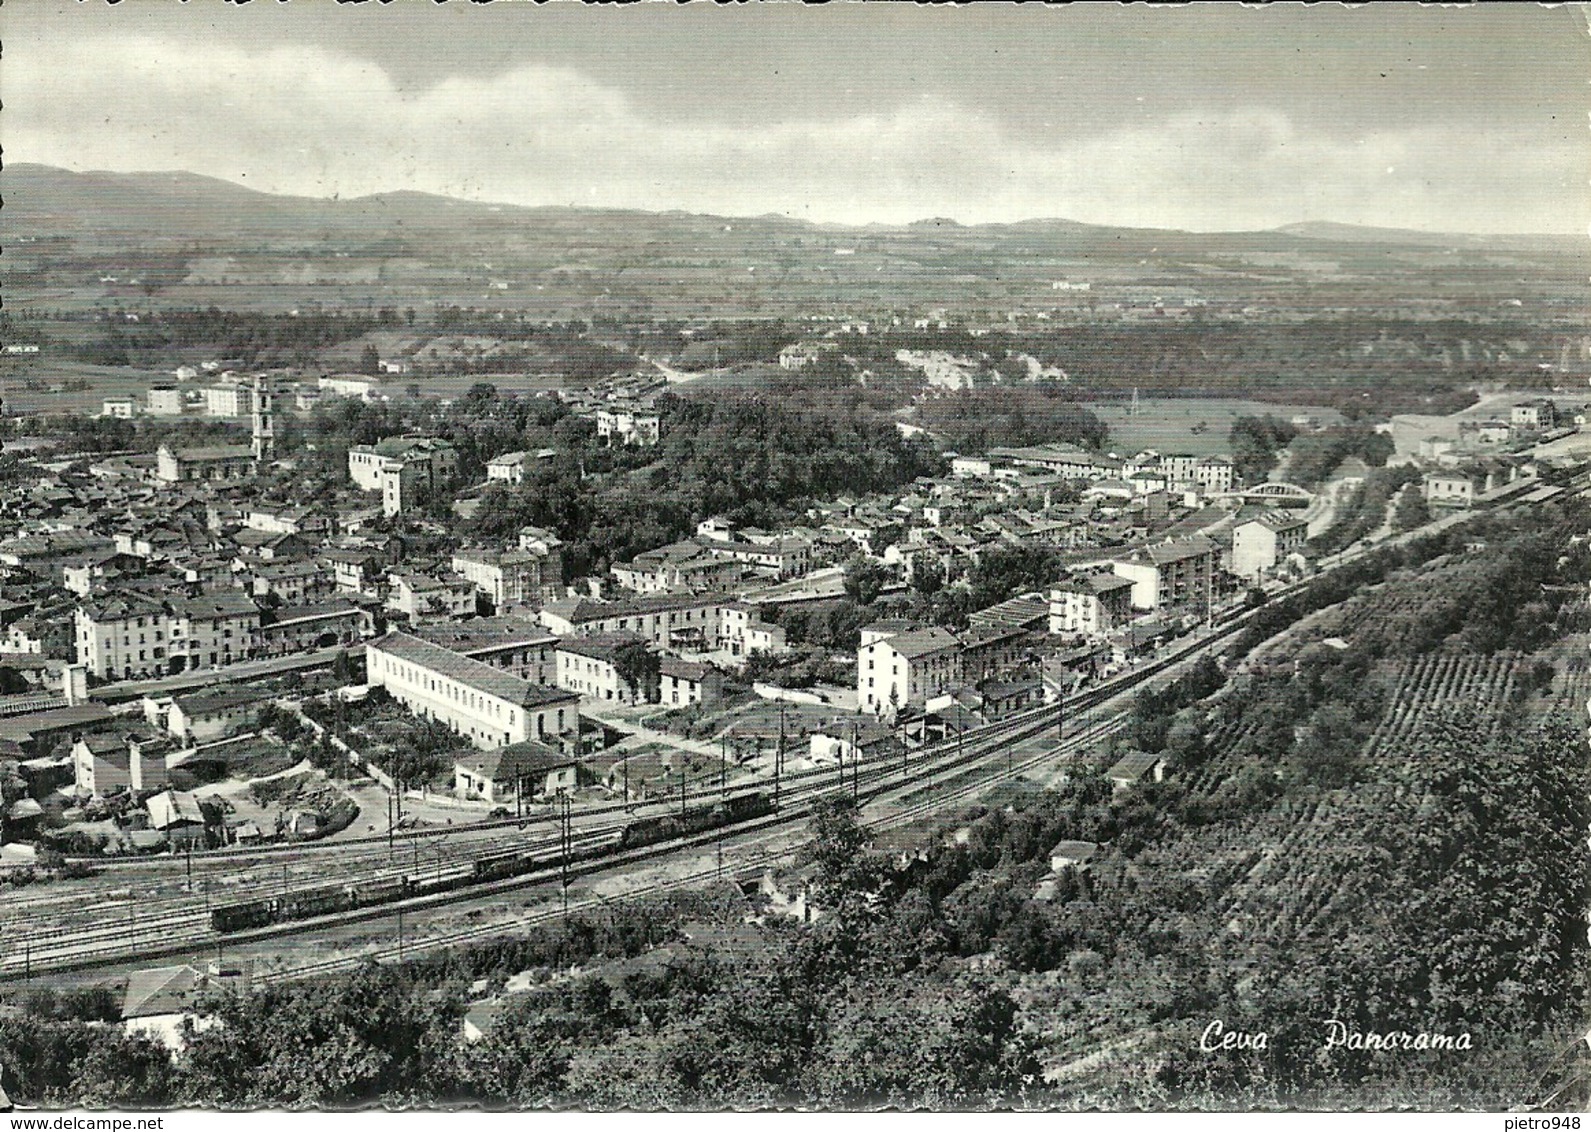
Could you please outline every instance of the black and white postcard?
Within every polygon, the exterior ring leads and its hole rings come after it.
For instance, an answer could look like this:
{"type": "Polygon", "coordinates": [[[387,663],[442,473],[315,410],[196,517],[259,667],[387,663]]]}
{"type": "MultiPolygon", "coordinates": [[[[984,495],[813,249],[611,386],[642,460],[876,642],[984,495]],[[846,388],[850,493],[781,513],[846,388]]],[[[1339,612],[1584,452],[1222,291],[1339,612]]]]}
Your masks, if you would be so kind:
{"type": "Polygon", "coordinates": [[[0,1105],[21,1130],[68,1110],[128,1115],[115,1132],[266,1118],[198,1112],[499,1111],[1476,1112],[1529,1129],[1573,1129],[1591,1101],[1591,761],[1591,160],[1588,20],[1583,6],[645,3],[10,0],[0,15],[0,1105]]]}

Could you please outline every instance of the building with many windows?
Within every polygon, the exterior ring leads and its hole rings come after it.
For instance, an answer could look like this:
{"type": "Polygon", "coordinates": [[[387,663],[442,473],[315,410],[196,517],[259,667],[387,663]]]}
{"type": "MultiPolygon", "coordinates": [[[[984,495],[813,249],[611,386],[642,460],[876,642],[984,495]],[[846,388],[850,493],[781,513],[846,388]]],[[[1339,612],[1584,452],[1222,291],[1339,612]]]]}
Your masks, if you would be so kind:
{"type": "Polygon", "coordinates": [[[532,739],[557,745],[564,734],[579,735],[579,696],[570,691],[534,685],[500,668],[456,653],[399,630],[371,641],[366,646],[367,678],[370,685],[382,687],[417,715],[442,722],[483,751],[532,739]]]}
{"type": "Polygon", "coordinates": [[[1233,527],[1232,572],[1245,579],[1253,581],[1286,560],[1288,556],[1302,550],[1308,535],[1308,522],[1297,514],[1272,510],[1233,527]]]}
{"type": "Polygon", "coordinates": [[[1213,598],[1215,546],[1208,538],[1200,535],[1188,539],[1154,544],[1126,558],[1114,560],[1109,564],[1115,573],[1133,582],[1131,600],[1134,608],[1142,610],[1163,610],[1193,606],[1204,610],[1213,598]]]}
{"type": "Polygon", "coordinates": [[[1069,577],[1050,590],[1048,630],[1053,633],[1080,633],[1090,636],[1103,636],[1125,627],[1132,617],[1132,580],[1112,572],[1096,572],[1069,577]]]}
{"type": "Polygon", "coordinates": [[[883,622],[862,628],[858,658],[858,704],[863,713],[878,715],[908,707],[922,707],[928,700],[951,690],[961,683],[961,644],[954,634],[939,627],[918,627],[895,622],[883,622]]]}
{"type": "Polygon", "coordinates": [[[168,673],[169,629],[165,604],[154,598],[130,592],[82,602],[74,612],[77,663],[84,664],[91,675],[105,680],[160,676],[168,673]]]}
{"type": "Polygon", "coordinates": [[[383,512],[390,516],[409,508],[455,478],[458,471],[458,455],[450,441],[420,436],[384,439],[377,444],[355,446],[349,450],[349,475],[354,484],[363,490],[381,492],[383,512]]]}
{"type": "Polygon", "coordinates": [[[556,685],[556,645],[560,639],[533,622],[515,617],[492,616],[459,621],[440,621],[414,629],[415,635],[431,643],[513,673],[522,679],[539,686],[556,685]]]}
{"type": "Polygon", "coordinates": [[[563,589],[561,543],[551,546],[543,543],[540,550],[518,549],[462,548],[453,553],[451,564],[454,571],[471,582],[498,612],[514,606],[538,607],[543,601],[558,597],[563,589]]]}
{"type": "Polygon", "coordinates": [[[236,418],[249,415],[253,412],[253,398],[251,388],[229,384],[203,388],[202,393],[204,400],[206,417],[236,418]]]}
{"type": "Polygon", "coordinates": [[[1204,491],[1211,494],[1223,494],[1232,491],[1235,484],[1235,466],[1230,459],[1220,456],[1214,456],[1201,459],[1195,467],[1194,476],[1195,482],[1204,491]]]}
{"type": "Polygon", "coordinates": [[[660,650],[701,653],[722,650],[743,658],[754,651],[780,653],[788,648],[783,629],[758,619],[754,607],[727,600],[725,595],[669,595],[608,602],[570,597],[545,604],[537,615],[543,625],[557,635],[636,634],[660,650]]]}
{"type": "Polygon", "coordinates": [[[632,636],[601,636],[597,637],[565,637],[557,643],[558,686],[599,703],[633,704],[648,702],[650,689],[645,687],[631,687],[621,673],[618,658],[620,649],[627,644],[645,644],[640,638],[632,636]]]}
{"type": "Polygon", "coordinates": [[[189,598],[175,599],[169,602],[169,670],[174,673],[196,669],[217,668],[259,656],[261,616],[258,606],[245,594],[232,590],[189,598]]]}

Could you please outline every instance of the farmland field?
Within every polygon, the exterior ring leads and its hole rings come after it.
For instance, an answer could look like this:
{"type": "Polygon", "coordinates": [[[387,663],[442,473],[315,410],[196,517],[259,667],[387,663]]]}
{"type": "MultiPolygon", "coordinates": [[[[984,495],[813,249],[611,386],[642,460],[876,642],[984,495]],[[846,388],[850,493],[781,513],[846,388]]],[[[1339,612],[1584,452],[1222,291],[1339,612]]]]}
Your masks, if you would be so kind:
{"type": "Polygon", "coordinates": [[[98,414],[106,396],[131,395],[142,401],[150,384],[173,380],[169,373],[129,368],[100,366],[39,356],[10,358],[0,363],[0,394],[7,412],[28,414],[41,412],[98,414]],[[63,383],[78,381],[87,382],[87,389],[68,391],[62,389],[63,383]],[[43,389],[28,389],[25,384],[30,379],[47,387],[43,389]]]}
{"type": "Polygon", "coordinates": [[[1109,427],[1111,449],[1124,455],[1147,449],[1168,452],[1183,452],[1201,456],[1229,453],[1228,432],[1237,417],[1273,415],[1287,421],[1296,414],[1307,414],[1324,425],[1340,423],[1342,418],[1337,411],[1320,407],[1222,398],[1198,398],[1194,399],[1142,399],[1135,414],[1127,402],[1091,402],[1087,407],[1109,427]]]}

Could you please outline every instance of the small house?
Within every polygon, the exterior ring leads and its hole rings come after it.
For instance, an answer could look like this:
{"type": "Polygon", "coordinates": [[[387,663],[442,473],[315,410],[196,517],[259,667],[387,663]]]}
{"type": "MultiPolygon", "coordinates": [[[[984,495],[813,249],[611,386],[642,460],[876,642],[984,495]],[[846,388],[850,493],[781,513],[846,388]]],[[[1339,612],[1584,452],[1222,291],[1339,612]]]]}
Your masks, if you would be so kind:
{"type": "Polygon", "coordinates": [[[1117,790],[1126,789],[1145,781],[1163,782],[1166,763],[1163,757],[1151,752],[1133,751],[1123,757],[1107,770],[1106,776],[1117,790]]]}
{"type": "Polygon", "coordinates": [[[1062,840],[1051,849],[1049,856],[1051,871],[1058,873],[1068,868],[1085,868],[1100,849],[1096,842],[1077,840],[1062,840]]]}
{"type": "Polygon", "coordinates": [[[533,739],[486,751],[474,751],[463,754],[454,762],[455,794],[462,799],[477,799],[490,803],[500,803],[520,797],[526,798],[572,792],[576,786],[578,760],[533,739]]]}

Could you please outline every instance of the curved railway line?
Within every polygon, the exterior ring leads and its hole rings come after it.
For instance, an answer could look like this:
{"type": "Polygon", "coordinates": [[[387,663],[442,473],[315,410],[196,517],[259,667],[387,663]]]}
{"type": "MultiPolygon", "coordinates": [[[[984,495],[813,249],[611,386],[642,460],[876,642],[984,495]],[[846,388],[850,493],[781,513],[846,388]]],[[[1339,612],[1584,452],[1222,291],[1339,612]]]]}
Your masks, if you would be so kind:
{"type": "MultiPolygon", "coordinates": [[[[8,898],[0,941],[0,983],[40,973],[122,965],[132,960],[209,950],[221,939],[246,943],[483,899],[572,876],[621,871],[646,861],[730,839],[734,876],[763,868],[789,851],[755,846],[791,832],[821,796],[846,792],[868,806],[895,804],[868,824],[883,830],[908,824],[1029,770],[1084,748],[1125,725],[1125,714],[1094,720],[1086,714],[1240,633],[1259,610],[1299,592],[1307,581],[1279,588],[1257,609],[1228,611],[1203,633],[1146,665],[1051,704],[1025,710],[996,723],[926,745],[902,759],[889,758],[786,774],[779,783],[779,809],[766,817],[641,848],[626,849],[496,880],[345,912],[223,934],[210,925],[209,910],[190,892],[138,902],[128,892],[84,906],[82,890],[8,898]],[[1015,745],[1080,716],[1089,726],[1018,760],[1008,753],[1015,745]],[[98,919],[97,925],[74,930],[17,923],[69,903],[73,920],[98,919]]],[[[190,865],[199,876],[253,862],[227,888],[244,888],[258,871],[260,885],[291,891],[298,877],[322,887],[332,882],[371,885],[451,870],[494,852],[542,850],[562,842],[546,828],[557,819],[542,815],[450,829],[420,830],[327,843],[196,854],[190,865]],[[334,849],[342,852],[335,862],[324,858],[334,849]]],[[[583,847],[622,832],[632,813],[666,814],[676,805],[712,803],[722,792],[717,785],[639,808],[614,803],[582,808],[571,827],[571,846],[583,847]]],[[[267,979],[301,977],[403,952],[449,946],[512,930],[498,922],[443,932],[423,940],[272,972],[267,979]]],[[[1591,470],[1494,505],[1493,510],[1535,505],[1562,495],[1591,493],[1591,470]]],[[[651,883],[624,899],[696,885],[720,871],[716,868],[651,883]]],[[[1329,571],[1410,536],[1343,553],[1325,567],[1329,571]]],[[[515,924],[531,924],[566,914],[563,907],[523,912],[515,924]]],[[[594,907],[606,901],[594,896],[568,903],[569,911],[594,907]]],[[[164,858],[169,883],[176,883],[182,859],[164,858]]],[[[119,866],[130,871],[158,867],[145,859],[119,866]]]]}
{"type": "MultiPolygon", "coordinates": [[[[71,917],[80,921],[98,910],[101,922],[79,929],[9,927],[0,940],[0,982],[47,972],[81,969],[210,948],[219,940],[248,941],[294,934],[333,924],[396,916],[400,910],[430,908],[546,883],[563,872],[556,868],[329,916],[300,920],[224,935],[211,928],[207,909],[192,895],[173,896],[152,905],[127,899],[102,901],[87,909],[79,902],[71,917]]],[[[1230,614],[1220,626],[1158,660],[1057,703],[1033,708],[959,737],[940,740],[910,753],[904,761],[893,757],[783,775],[777,814],[730,828],[728,835],[771,828],[786,830],[806,818],[816,797],[844,792],[871,799],[890,790],[923,791],[945,777],[958,778],[1015,744],[1057,725],[1059,721],[1129,691],[1243,628],[1250,612],[1230,614]]],[[[336,878],[363,885],[427,873],[386,863],[384,845],[375,853],[381,864],[342,861],[339,868],[321,860],[259,866],[273,885],[291,890],[293,877],[308,869],[319,887],[336,878]],[[275,870],[286,867],[288,880],[284,886],[275,870]]],[[[718,837],[717,831],[579,862],[570,875],[607,870],[662,856],[718,837]]],[[[433,867],[446,870],[482,855],[481,849],[532,849],[549,845],[555,837],[526,837],[517,829],[455,845],[454,857],[433,867]]],[[[906,822],[982,789],[992,781],[1056,757],[1053,748],[970,784],[905,808],[906,822]]],[[[715,801],[721,792],[716,788],[687,792],[684,800],[650,804],[646,810],[665,815],[676,805],[715,801]]],[[[574,835],[582,839],[618,832],[626,821],[600,825],[582,824],[574,835]]],[[[616,804],[583,814],[583,818],[624,809],[616,804]]],[[[166,859],[174,870],[181,859],[166,859]]]]}

